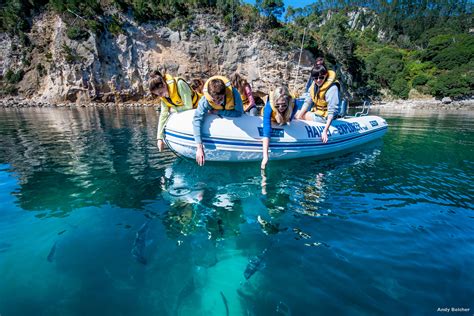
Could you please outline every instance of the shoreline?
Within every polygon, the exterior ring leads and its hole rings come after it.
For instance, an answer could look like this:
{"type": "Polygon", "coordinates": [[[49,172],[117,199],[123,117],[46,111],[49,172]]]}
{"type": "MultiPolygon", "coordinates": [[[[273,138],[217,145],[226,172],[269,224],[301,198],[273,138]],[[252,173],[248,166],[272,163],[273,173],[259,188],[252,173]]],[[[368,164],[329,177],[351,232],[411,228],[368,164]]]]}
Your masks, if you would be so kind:
{"type": "MultiPolygon", "coordinates": [[[[56,103],[19,97],[10,97],[8,98],[0,99],[0,108],[10,108],[14,109],[21,108],[79,108],[77,107],[87,108],[91,107],[106,108],[116,107],[123,108],[142,108],[153,107],[159,109],[160,103],[153,103],[147,100],[139,101],[117,102],[58,102],[56,103]]],[[[431,99],[394,100],[388,101],[378,101],[371,104],[369,109],[386,110],[417,110],[466,111],[474,111],[474,98],[471,99],[447,102],[442,102],[441,100],[431,99]]],[[[361,109],[362,106],[351,107],[350,105],[349,109],[361,109]]]]}
{"type": "MultiPolygon", "coordinates": [[[[385,101],[381,101],[375,102],[371,105],[370,109],[387,110],[427,110],[456,111],[462,110],[463,111],[474,111],[474,98],[464,100],[452,101],[451,100],[443,102],[444,101],[431,98],[433,99],[417,99],[385,101]]],[[[362,108],[362,106],[359,106],[355,108],[362,108]]]]}
{"type": "Polygon", "coordinates": [[[30,99],[15,97],[8,98],[0,99],[0,108],[8,108],[12,109],[25,108],[92,108],[109,108],[113,107],[128,108],[145,108],[150,107],[159,108],[160,104],[152,103],[148,101],[117,102],[56,102],[58,103],[45,101],[30,99]]]}

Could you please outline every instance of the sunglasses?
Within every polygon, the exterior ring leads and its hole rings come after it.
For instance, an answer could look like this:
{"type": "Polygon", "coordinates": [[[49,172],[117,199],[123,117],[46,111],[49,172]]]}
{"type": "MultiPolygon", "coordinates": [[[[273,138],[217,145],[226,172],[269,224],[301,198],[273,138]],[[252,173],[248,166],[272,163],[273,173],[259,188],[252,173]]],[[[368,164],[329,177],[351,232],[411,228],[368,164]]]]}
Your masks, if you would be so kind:
{"type": "Polygon", "coordinates": [[[317,77],[315,77],[315,80],[324,80],[326,77],[326,75],[321,75],[317,77]]]}

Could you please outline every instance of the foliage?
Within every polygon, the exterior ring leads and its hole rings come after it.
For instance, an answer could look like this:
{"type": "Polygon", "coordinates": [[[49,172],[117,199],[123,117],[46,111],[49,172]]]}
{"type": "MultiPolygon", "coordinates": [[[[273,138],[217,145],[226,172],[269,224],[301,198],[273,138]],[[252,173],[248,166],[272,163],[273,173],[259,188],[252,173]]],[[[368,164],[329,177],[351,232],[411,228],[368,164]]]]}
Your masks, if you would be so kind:
{"type": "Polygon", "coordinates": [[[13,85],[9,84],[6,85],[1,87],[0,90],[0,96],[15,95],[17,94],[18,90],[18,88],[13,85]]]}
{"type": "Polygon", "coordinates": [[[6,82],[13,85],[18,83],[19,82],[23,79],[24,72],[21,69],[16,72],[10,69],[9,68],[5,74],[5,78],[6,82]]]}
{"type": "Polygon", "coordinates": [[[88,30],[83,29],[80,27],[74,26],[72,26],[68,28],[66,33],[67,33],[68,38],[72,40],[76,40],[78,41],[87,40],[89,37],[89,32],[86,31],[88,30]]]}
{"type": "Polygon", "coordinates": [[[283,14],[284,10],[284,5],[283,0],[257,0],[256,2],[256,6],[259,10],[261,12],[265,15],[264,16],[268,17],[272,16],[278,18],[283,14]]]}
{"type": "Polygon", "coordinates": [[[375,50],[375,51],[366,57],[365,62],[365,68],[366,76],[372,80],[378,86],[382,88],[390,88],[398,78],[399,74],[404,71],[404,63],[402,59],[402,54],[396,49],[389,47],[384,47],[384,48],[375,50]]]}
{"type": "Polygon", "coordinates": [[[2,3],[1,11],[0,30],[3,32],[7,32],[11,34],[17,34],[21,31],[25,31],[28,25],[24,11],[24,5],[23,1],[19,0],[10,0],[3,4],[2,3]]]}
{"type": "Polygon", "coordinates": [[[168,23],[168,27],[173,30],[176,31],[185,31],[188,27],[190,22],[189,19],[178,17],[176,17],[168,23]]]}
{"type": "Polygon", "coordinates": [[[47,72],[44,66],[40,63],[39,62],[36,66],[36,70],[37,70],[39,76],[42,77],[45,75],[46,75],[47,72]]]}
{"type": "Polygon", "coordinates": [[[63,57],[64,56],[66,62],[71,64],[77,62],[81,60],[81,57],[71,48],[68,45],[64,44],[62,46],[63,57]]]}
{"type": "Polygon", "coordinates": [[[276,27],[280,26],[278,20],[282,15],[284,11],[284,5],[283,0],[257,0],[256,5],[257,9],[262,13],[264,17],[263,22],[263,26],[268,29],[276,28],[276,27]]]}
{"type": "Polygon", "coordinates": [[[253,32],[258,28],[259,18],[259,14],[258,10],[255,6],[248,4],[244,4],[240,6],[239,6],[237,10],[237,14],[239,18],[241,25],[241,31],[245,34],[249,34],[253,32]]]}
{"type": "Polygon", "coordinates": [[[446,96],[453,97],[459,97],[465,95],[473,95],[474,93],[473,86],[474,88],[474,80],[473,82],[474,71],[471,71],[470,75],[460,75],[458,71],[447,71],[442,73],[428,83],[430,90],[431,94],[437,97],[442,97],[446,96]]]}
{"type": "Polygon", "coordinates": [[[427,75],[421,74],[413,78],[412,85],[413,87],[422,86],[426,84],[430,79],[427,75]]]}
{"type": "Polygon", "coordinates": [[[78,15],[86,19],[94,18],[97,15],[102,13],[102,10],[100,6],[100,2],[95,0],[49,0],[50,6],[56,11],[60,13],[66,13],[64,12],[70,13],[74,15],[78,15]]]}
{"type": "Polygon", "coordinates": [[[113,15],[109,20],[107,24],[107,30],[114,35],[117,35],[123,33],[122,24],[119,19],[116,15],[113,15]]]}
{"type": "Polygon", "coordinates": [[[132,10],[135,18],[140,22],[146,22],[152,20],[161,20],[168,21],[176,17],[185,17],[189,15],[189,12],[187,2],[183,0],[153,1],[141,0],[127,0],[129,1],[124,1],[132,10]]]}
{"type": "Polygon", "coordinates": [[[320,31],[321,35],[321,42],[320,40],[321,47],[339,63],[348,66],[352,64],[352,60],[354,53],[355,44],[353,40],[349,35],[348,28],[348,21],[346,16],[340,13],[335,14],[322,26],[320,31]]]}
{"type": "Polygon", "coordinates": [[[427,48],[423,56],[423,60],[430,60],[440,69],[451,69],[468,63],[474,59],[474,36],[467,34],[458,34],[454,35],[440,35],[435,37],[430,40],[427,48]]]}
{"type": "Polygon", "coordinates": [[[403,99],[404,99],[408,98],[408,96],[410,89],[408,85],[408,83],[406,79],[400,76],[395,79],[395,81],[390,85],[391,90],[394,95],[403,99]]]}
{"type": "Polygon", "coordinates": [[[102,24],[92,19],[88,19],[90,20],[86,20],[85,23],[86,27],[92,32],[96,34],[100,33],[103,29],[102,24]]]}

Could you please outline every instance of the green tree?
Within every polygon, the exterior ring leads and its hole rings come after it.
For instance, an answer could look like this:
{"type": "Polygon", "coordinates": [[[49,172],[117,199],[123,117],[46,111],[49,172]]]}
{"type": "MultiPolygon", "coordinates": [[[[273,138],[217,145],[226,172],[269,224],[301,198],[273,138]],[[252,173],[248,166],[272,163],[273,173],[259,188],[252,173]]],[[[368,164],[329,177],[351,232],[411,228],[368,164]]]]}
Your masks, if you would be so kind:
{"type": "Polygon", "coordinates": [[[367,77],[373,80],[373,82],[383,88],[390,88],[404,70],[404,63],[402,59],[403,55],[398,50],[388,47],[376,50],[365,59],[365,72],[367,77]]]}
{"type": "Polygon", "coordinates": [[[348,21],[346,16],[340,12],[332,16],[321,28],[319,33],[321,34],[320,45],[323,50],[328,54],[334,57],[335,61],[348,67],[354,64],[354,49],[355,47],[353,39],[349,36],[348,29],[348,21]]]}
{"type": "Polygon", "coordinates": [[[264,15],[264,28],[274,28],[279,26],[278,20],[284,12],[284,5],[283,0],[256,0],[256,6],[260,12],[264,15]]]}
{"type": "Polygon", "coordinates": [[[440,74],[436,77],[431,80],[428,84],[430,88],[430,93],[435,96],[440,98],[445,96],[454,97],[459,97],[465,95],[470,95],[474,94],[474,71],[464,75],[460,75],[458,71],[448,71],[440,74]]]}
{"type": "Polygon", "coordinates": [[[274,16],[272,17],[280,18],[283,13],[285,9],[284,10],[284,5],[283,0],[257,0],[256,3],[257,8],[267,17],[274,16]]]}

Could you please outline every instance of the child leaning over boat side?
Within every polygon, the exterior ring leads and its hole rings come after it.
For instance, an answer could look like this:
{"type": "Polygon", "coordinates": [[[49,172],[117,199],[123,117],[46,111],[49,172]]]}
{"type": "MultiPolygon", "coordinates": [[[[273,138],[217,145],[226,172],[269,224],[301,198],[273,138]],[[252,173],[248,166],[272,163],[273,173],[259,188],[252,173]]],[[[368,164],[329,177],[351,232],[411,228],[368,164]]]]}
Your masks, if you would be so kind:
{"type": "Polygon", "coordinates": [[[199,99],[203,96],[203,92],[202,91],[204,86],[204,82],[202,79],[198,78],[193,78],[190,83],[190,87],[197,93],[198,93],[199,99]]]}
{"type": "Polygon", "coordinates": [[[295,118],[325,123],[325,126],[321,136],[323,143],[328,142],[328,130],[333,120],[339,114],[339,95],[340,85],[336,78],[335,72],[326,68],[323,58],[318,58],[311,72],[311,77],[309,81],[309,90],[302,108],[297,113],[295,118]]]}
{"type": "Polygon", "coordinates": [[[240,117],[243,113],[243,109],[241,97],[236,88],[233,88],[229,80],[222,76],[213,76],[207,80],[204,86],[203,91],[204,96],[199,101],[198,106],[194,114],[193,121],[193,131],[197,149],[196,150],[196,160],[199,165],[203,166],[205,162],[204,146],[201,137],[201,130],[204,117],[209,113],[230,117],[240,117]]]}
{"type": "Polygon", "coordinates": [[[175,78],[168,74],[163,75],[158,71],[153,71],[150,76],[149,87],[151,94],[159,97],[161,101],[159,122],[157,132],[157,146],[159,151],[162,151],[164,147],[163,137],[164,133],[164,127],[166,120],[170,115],[170,111],[175,112],[181,112],[196,107],[199,100],[199,96],[188,84],[184,79],[177,77],[175,78]]]}
{"type": "Polygon", "coordinates": [[[248,83],[246,79],[241,76],[237,73],[234,73],[230,78],[232,86],[236,88],[241,95],[244,112],[252,116],[257,116],[258,112],[250,84],[248,83]]]}
{"type": "Polygon", "coordinates": [[[265,169],[268,162],[268,156],[269,144],[271,136],[272,127],[271,126],[272,122],[273,122],[281,126],[289,123],[294,117],[297,111],[297,108],[294,101],[291,96],[287,87],[285,86],[281,86],[273,90],[268,101],[266,103],[263,109],[263,127],[262,150],[263,157],[261,164],[261,169],[265,169]]]}

